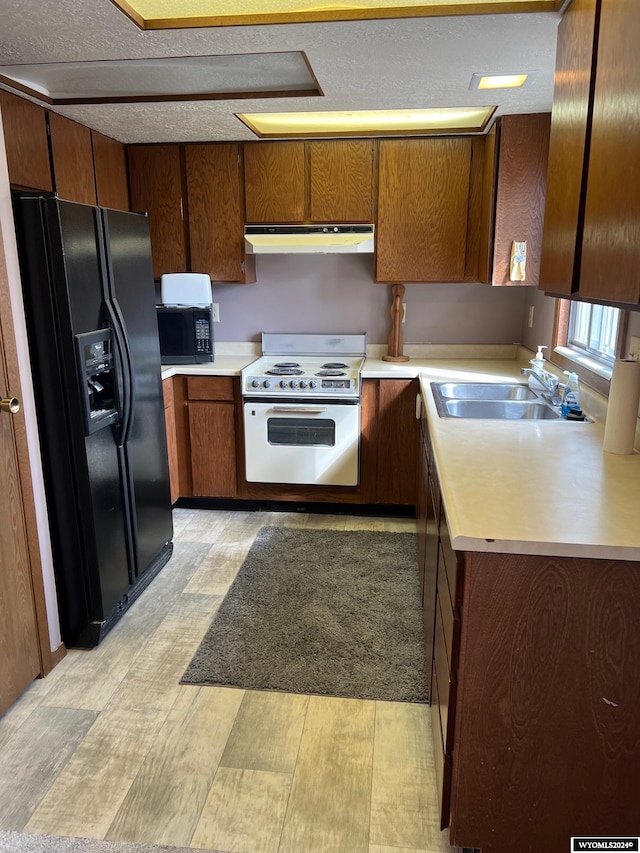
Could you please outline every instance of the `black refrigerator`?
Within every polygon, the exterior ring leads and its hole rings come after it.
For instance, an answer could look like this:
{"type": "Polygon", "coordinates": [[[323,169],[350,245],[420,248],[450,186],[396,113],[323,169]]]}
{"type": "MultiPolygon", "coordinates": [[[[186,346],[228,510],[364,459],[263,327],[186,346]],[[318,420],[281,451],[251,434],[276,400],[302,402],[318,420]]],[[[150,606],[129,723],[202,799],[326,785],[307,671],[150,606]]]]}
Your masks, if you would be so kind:
{"type": "Polygon", "coordinates": [[[20,262],[62,636],[66,646],[95,647],[171,557],[173,535],[159,346],[149,231],[147,216],[64,201],[53,195],[17,193],[13,198],[20,262]]]}

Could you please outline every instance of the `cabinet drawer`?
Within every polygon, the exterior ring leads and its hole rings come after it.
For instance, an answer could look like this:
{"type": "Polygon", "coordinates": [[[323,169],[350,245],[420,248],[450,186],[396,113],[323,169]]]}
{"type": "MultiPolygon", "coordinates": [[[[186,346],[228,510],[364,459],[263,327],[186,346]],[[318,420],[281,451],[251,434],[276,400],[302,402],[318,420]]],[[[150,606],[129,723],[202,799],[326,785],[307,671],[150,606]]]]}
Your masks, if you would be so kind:
{"type": "Polygon", "coordinates": [[[195,400],[234,401],[234,392],[233,377],[199,377],[189,376],[187,379],[187,395],[189,400],[195,400]]]}
{"type": "Polygon", "coordinates": [[[440,722],[445,753],[451,754],[453,747],[453,723],[455,712],[456,684],[455,678],[451,674],[451,670],[445,645],[440,605],[439,601],[436,613],[435,640],[434,649],[434,677],[438,684],[440,722]]]}
{"type": "Polygon", "coordinates": [[[441,512],[441,496],[437,476],[434,472],[429,474],[429,486],[431,494],[431,498],[436,526],[440,528],[441,512]]]}
{"type": "Polygon", "coordinates": [[[454,613],[449,591],[448,585],[445,573],[440,565],[437,580],[437,589],[439,601],[441,619],[444,637],[447,659],[451,672],[455,667],[453,657],[454,635],[454,613]]]}
{"type": "Polygon", "coordinates": [[[445,513],[441,511],[440,520],[440,563],[445,568],[451,603],[452,603],[454,610],[460,607],[462,596],[462,591],[461,572],[459,564],[458,554],[453,550],[446,521],[445,513]]]}
{"type": "Polygon", "coordinates": [[[446,829],[450,822],[450,811],[452,768],[452,757],[444,752],[442,733],[439,710],[437,677],[434,673],[433,686],[434,695],[431,710],[431,717],[433,736],[435,772],[440,813],[440,830],[446,829]]]}

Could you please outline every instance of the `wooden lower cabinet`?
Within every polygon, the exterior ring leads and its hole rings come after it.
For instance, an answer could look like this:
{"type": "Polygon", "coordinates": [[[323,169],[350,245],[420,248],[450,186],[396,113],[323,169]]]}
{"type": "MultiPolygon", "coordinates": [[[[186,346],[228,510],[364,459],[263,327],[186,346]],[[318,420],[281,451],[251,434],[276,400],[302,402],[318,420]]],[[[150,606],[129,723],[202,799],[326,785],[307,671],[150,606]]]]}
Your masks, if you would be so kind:
{"type": "Polygon", "coordinates": [[[197,496],[233,498],[237,496],[235,395],[233,377],[187,377],[188,415],[191,462],[192,495],[197,496]]]}
{"type": "MultiPolygon", "coordinates": [[[[427,509],[419,515],[419,543],[424,579],[425,627],[430,688],[435,765],[442,828],[449,826],[452,846],[481,849],[483,853],[511,853],[515,850],[567,853],[571,836],[637,835],[637,792],[640,788],[640,647],[640,563],[618,560],[478,552],[457,552],[452,549],[443,506],[439,520],[437,557],[425,560],[427,509]]],[[[426,474],[435,467],[424,421],[419,506],[426,507],[430,488],[437,489],[437,482],[426,474]]]]}
{"type": "Polygon", "coordinates": [[[362,503],[414,506],[416,501],[417,440],[419,425],[415,415],[416,399],[419,389],[418,379],[365,379],[362,383],[361,499],[362,503]]]}
{"type": "Polygon", "coordinates": [[[180,495],[179,484],[177,438],[176,423],[174,401],[173,382],[173,378],[170,377],[162,381],[165,419],[169,468],[171,503],[174,504],[180,495]]]}

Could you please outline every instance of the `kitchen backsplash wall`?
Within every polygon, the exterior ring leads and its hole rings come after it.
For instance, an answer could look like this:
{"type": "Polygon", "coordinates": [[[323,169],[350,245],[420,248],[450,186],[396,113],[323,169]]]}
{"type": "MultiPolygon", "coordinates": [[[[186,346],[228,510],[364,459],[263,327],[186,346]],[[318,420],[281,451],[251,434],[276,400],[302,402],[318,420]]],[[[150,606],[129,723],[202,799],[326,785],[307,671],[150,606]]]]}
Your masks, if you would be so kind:
{"type": "MultiPolygon", "coordinates": [[[[373,284],[373,261],[370,255],[267,255],[257,258],[257,283],[250,285],[213,285],[213,301],[219,304],[220,318],[214,329],[216,341],[260,341],[260,332],[335,333],[367,333],[368,343],[386,343],[390,329],[391,285],[373,284]]],[[[407,309],[403,333],[405,343],[509,343],[520,342],[526,288],[489,287],[478,284],[411,284],[406,286],[405,300],[407,309]]]]}

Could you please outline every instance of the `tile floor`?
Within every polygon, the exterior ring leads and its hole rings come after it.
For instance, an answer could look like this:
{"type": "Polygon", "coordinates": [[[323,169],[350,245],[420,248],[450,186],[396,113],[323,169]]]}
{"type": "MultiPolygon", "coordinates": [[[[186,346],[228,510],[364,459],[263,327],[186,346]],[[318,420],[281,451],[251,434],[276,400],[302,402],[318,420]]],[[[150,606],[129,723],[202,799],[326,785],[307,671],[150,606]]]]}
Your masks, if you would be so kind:
{"type": "Polygon", "coordinates": [[[220,849],[232,853],[442,853],[452,850],[439,830],[429,714],[425,705],[344,699],[210,687],[180,686],[180,679],[262,524],[404,531],[416,529],[412,520],[280,513],[254,513],[174,509],[175,556],[95,651],[72,650],[47,678],[36,682],[0,721],[0,828],[36,833],[220,849]]]}

